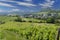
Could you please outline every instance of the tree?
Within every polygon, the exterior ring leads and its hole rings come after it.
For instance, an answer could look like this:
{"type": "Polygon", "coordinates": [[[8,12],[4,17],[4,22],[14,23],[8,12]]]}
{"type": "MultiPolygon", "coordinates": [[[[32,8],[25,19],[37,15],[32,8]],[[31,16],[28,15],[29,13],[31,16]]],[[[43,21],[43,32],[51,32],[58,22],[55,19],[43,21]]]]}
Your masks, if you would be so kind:
{"type": "Polygon", "coordinates": [[[21,22],[22,22],[22,18],[18,15],[16,20],[14,21],[21,22]]]}
{"type": "Polygon", "coordinates": [[[46,22],[49,23],[55,23],[55,18],[51,17],[47,19],[46,22]]]}

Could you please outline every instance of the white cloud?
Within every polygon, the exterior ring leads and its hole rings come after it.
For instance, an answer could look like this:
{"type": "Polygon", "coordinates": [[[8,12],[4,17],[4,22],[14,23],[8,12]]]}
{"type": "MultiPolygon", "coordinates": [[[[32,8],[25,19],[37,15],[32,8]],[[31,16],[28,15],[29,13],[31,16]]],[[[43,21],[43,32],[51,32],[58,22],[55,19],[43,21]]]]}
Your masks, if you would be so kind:
{"type": "Polygon", "coordinates": [[[1,1],[14,1],[12,0],[0,0],[1,1]]]}
{"type": "Polygon", "coordinates": [[[49,0],[44,0],[47,1],[39,5],[42,6],[44,8],[48,8],[52,7],[55,2],[56,1],[51,0],[53,1],[49,0]]]}
{"type": "MultiPolygon", "coordinates": [[[[33,0],[23,0],[26,1],[30,2],[28,3],[24,2],[20,2],[12,0],[0,0],[1,1],[2,1],[6,2],[4,1],[9,2],[17,3],[17,5],[28,6],[37,6],[34,4],[30,3],[31,1],[33,0]]],[[[11,5],[10,4],[10,6],[11,6],[11,5]]]]}
{"type": "Polygon", "coordinates": [[[19,9],[12,9],[7,12],[19,12],[21,10],[19,9]]]}
{"type": "Polygon", "coordinates": [[[21,2],[17,2],[18,5],[29,6],[36,6],[36,5],[29,3],[21,2]]]}
{"type": "Polygon", "coordinates": [[[0,12],[3,12],[3,10],[0,10],[0,12]]]}
{"type": "Polygon", "coordinates": [[[12,7],[15,7],[10,4],[0,2],[0,6],[12,7]]]}
{"type": "Polygon", "coordinates": [[[17,1],[11,0],[0,0],[0,1],[7,2],[15,2],[17,1]]]}
{"type": "Polygon", "coordinates": [[[0,8],[0,12],[6,12],[6,10],[1,10],[0,8]]]}
{"type": "Polygon", "coordinates": [[[0,12],[19,12],[20,10],[21,9],[17,9],[5,10],[0,9],[0,12]]]}
{"type": "Polygon", "coordinates": [[[44,1],[50,2],[52,0],[46,0],[44,1]]]}
{"type": "Polygon", "coordinates": [[[19,11],[21,9],[13,9],[10,11],[19,11]]]}
{"type": "Polygon", "coordinates": [[[23,0],[26,1],[31,2],[33,0],[23,0]]]}
{"type": "Polygon", "coordinates": [[[1,1],[10,1],[8,0],[0,0],[1,1]]]}

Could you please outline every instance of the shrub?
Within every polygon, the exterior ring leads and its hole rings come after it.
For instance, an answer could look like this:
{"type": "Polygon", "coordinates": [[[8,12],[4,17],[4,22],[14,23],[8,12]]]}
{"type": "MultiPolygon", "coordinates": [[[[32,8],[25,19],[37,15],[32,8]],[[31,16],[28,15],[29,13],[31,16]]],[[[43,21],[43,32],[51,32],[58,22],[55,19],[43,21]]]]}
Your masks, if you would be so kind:
{"type": "Polygon", "coordinates": [[[26,22],[24,19],[23,22],[26,22]]]}
{"type": "Polygon", "coordinates": [[[14,21],[21,22],[22,22],[22,18],[19,16],[16,17],[18,18],[14,21]]]}
{"type": "Polygon", "coordinates": [[[46,23],[46,21],[45,20],[41,20],[40,23],[46,23]]]}
{"type": "Polygon", "coordinates": [[[55,19],[51,17],[52,18],[49,18],[45,21],[48,23],[55,23],[55,19]]]}
{"type": "Polygon", "coordinates": [[[33,22],[31,20],[27,22],[33,22]]]}
{"type": "Polygon", "coordinates": [[[55,23],[60,23],[60,20],[56,20],[55,23]]]}
{"type": "Polygon", "coordinates": [[[5,22],[4,21],[0,21],[0,24],[4,24],[5,22]]]}

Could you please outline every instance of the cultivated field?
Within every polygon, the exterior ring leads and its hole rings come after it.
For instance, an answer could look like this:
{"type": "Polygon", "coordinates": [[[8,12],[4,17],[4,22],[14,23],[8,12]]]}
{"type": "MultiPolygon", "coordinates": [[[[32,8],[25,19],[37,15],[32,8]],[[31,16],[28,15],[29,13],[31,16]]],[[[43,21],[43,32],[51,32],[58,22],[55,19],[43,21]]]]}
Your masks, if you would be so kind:
{"type": "MultiPolygon", "coordinates": [[[[56,40],[57,37],[57,34],[58,34],[58,28],[59,28],[59,25],[56,25],[56,24],[48,24],[48,23],[33,23],[33,22],[29,22],[27,21],[27,22],[17,22],[13,20],[17,19],[17,17],[7,17],[7,16],[2,16],[0,17],[0,40],[56,40]]],[[[31,19],[26,19],[26,18],[24,18],[25,20],[31,20],[31,19]]],[[[33,19],[32,20],[33,20],[33,19]]],[[[39,21],[39,20],[38,21],[39,21]]]]}

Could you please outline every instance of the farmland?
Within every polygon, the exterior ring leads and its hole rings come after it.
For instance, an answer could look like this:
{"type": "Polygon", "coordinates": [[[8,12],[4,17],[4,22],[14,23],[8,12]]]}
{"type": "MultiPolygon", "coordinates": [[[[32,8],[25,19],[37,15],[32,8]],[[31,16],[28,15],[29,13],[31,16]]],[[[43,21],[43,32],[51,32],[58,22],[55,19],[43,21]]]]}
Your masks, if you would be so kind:
{"type": "Polygon", "coordinates": [[[18,22],[14,20],[18,18],[17,17],[13,17],[5,16],[0,16],[0,40],[56,40],[58,32],[58,29],[60,26],[55,24],[47,23],[39,23],[41,20],[29,18],[24,18],[21,20],[26,20],[23,22],[18,22]],[[32,22],[28,20],[33,20],[33,22],[32,22]]]}

